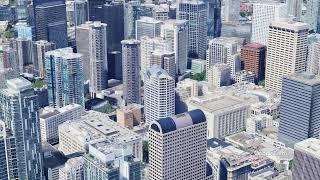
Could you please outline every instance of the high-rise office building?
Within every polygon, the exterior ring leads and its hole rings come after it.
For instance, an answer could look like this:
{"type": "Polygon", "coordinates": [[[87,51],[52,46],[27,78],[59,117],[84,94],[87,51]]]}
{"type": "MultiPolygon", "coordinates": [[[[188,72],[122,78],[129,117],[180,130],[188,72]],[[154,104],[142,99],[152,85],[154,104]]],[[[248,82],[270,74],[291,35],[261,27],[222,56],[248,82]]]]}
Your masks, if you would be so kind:
{"type": "Polygon", "coordinates": [[[252,27],[251,42],[259,43],[265,45],[267,45],[268,37],[268,32],[270,23],[282,17],[286,16],[286,4],[282,3],[274,2],[262,2],[258,3],[254,3],[253,6],[252,27]]]}
{"type": "Polygon", "coordinates": [[[301,16],[301,20],[309,25],[310,30],[314,30],[315,33],[317,31],[318,17],[320,2],[320,1],[316,0],[308,0],[306,1],[302,1],[302,6],[305,7],[305,10],[302,11],[301,16]]]}
{"type": "Polygon", "coordinates": [[[116,79],[122,81],[122,55],[120,51],[113,51],[108,53],[108,79],[116,79]]]}
{"type": "Polygon", "coordinates": [[[136,21],[136,38],[137,40],[141,40],[142,37],[146,36],[150,38],[160,37],[161,27],[162,21],[160,21],[150,17],[141,17],[141,19],[137,20],[136,21]]]}
{"type": "Polygon", "coordinates": [[[320,139],[310,138],[303,141],[297,143],[294,147],[294,157],[293,161],[292,178],[294,180],[298,180],[302,179],[307,180],[314,180],[319,178],[320,176],[320,171],[317,170],[320,168],[320,139]]]}
{"type": "Polygon", "coordinates": [[[155,5],[155,7],[153,9],[153,16],[156,20],[165,21],[169,19],[169,15],[170,7],[168,4],[161,4],[159,5],[155,5]]]}
{"type": "Polygon", "coordinates": [[[121,51],[121,42],[124,38],[124,7],[123,3],[114,1],[116,2],[111,2],[106,4],[103,6],[104,10],[104,18],[100,21],[107,24],[108,28],[107,32],[108,46],[108,52],[117,51],[121,51]]]}
{"type": "Polygon", "coordinates": [[[224,6],[222,7],[223,13],[222,11],[223,17],[223,21],[232,23],[234,22],[238,22],[240,17],[240,1],[238,0],[225,0],[224,2],[224,6]]]}
{"type": "Polygon", "coordinates": [[[140,58],[141,54],[140,45],[140,41],[132,39],[128,40],[125,40],[121,41],[122,45],[122,53],[123,85],[123,93],[126,104],[130,104],[135,103],[139,104],[141,102],[140,87],[141,80],[140,75],[140,58]]]}
{"type": "Polygon", "coordinates": [[[233,74],[241,69],[240,64],[239,53],[237,49],[238,47],[238,43],[235,39],[226,37],[218,37],[220,38],[215,38],[209,41],[206,60],[206,69],[208,74],[209,70],[214,64],[219,63],[224,63],[229,65],[231,69],[231,74],[233,74]]]}
{"type": "Polygon", "coordinates": [[[300,19],[302,14],[302,10],[303,0],[287,0],[286,2],[287,8],[287,12],[289,16],[292,16],[297,18],[300,19]]]}
{"type": "Polygon", "coordinates": [[[207,80],[210,86],[213,87],[218,87],[231,85],[231,69],[229,65],[222,63],[217,63],[210,68],[208,69],[207,76],[207,80]]]}
{"type": "Polygon", "coordinates": [[[124,4],[124,39],[131,39],[135,38],[136,34],[136,30],[135,26],[136,20],[140,19],[140,2],[138,1],[129,1],[125,3],[124,4]]]}
{"type": "Polygon", "coordinates": [[[144,88],[145,100],[144,102],[145,106],[145,114],[147,123],[151,123],[152,121],[171,116],[175,114],[175,94],[174,90],[175,82],[174,80],[167,72],[156,65],[155,65],[147,69],[145,77],[145,84],[144,88]]]}
{"type": "Polygon", "coordinates": [[[48,51],[54,50],[55,48],[55,44],[44,40],[41,40],[33,42],[33,58],[34,72],[37,76],[41,78],[45,78],[46,77],[45,60],[45,53],[48,51]]]}
{"type": "Polygon", "coordinates": [[[74,0],[72,1],[66,1],[66,15],[69,28],[70,27],[76,26],[85,23],[87,20],[88,22],[88,1],[86,0],[74,0]]]}
{"type": "Polygon", "coordinates": [[[65,1],[51,1],[53,2],[49,2],[43,3],[39,5],[34,5],[35,11],[35,17],[36,39],[39,40],[47,40],[47,41],[55,43],[57,48],[62,48],[67,47],[68,43],[67,29],[66,12],[66,6],[64,2],[65,1]]]}
{"type": "Polygon", "coordinates": [[[306,71],[309,73],[315,74],[319,74],[320,72],[320,58],[319,54],[320,50],[320,35],[318,34],[312,34],[308,36],[308,49],[307,64],[306,71]]]}
{"type": "Polygon", "coordinates": [[[289,75],[283,78],[280,112],[279,139],[283,142],[292,147],[294,143],[313,137],[319,137],[320,131],[319,124],[320,126],[320,116],[318,113],[320,107],[319,103],[320,95],[320,82],[319,77],[310,74],[302,73],[294,73],[296,74],[289,75]]]}
{"type": "MultiPolygon", "coordinates": [[[[39,117],[39,109],[38,104],[37,97],[34,93],[31,82],[23,78],[16,78],[7,81],[7,88],[0,90],[0,117],[4,120],[6,128],[10,129],[15,140],[16,157],[10,157],[17,159],[16,164],[9,164],[9,171],[11,171],[10,168],[17,168],[17,174],[13,175],[18,177],[18,179],[26,179],[43,180],[41,142],[40,136],[39,117]]],[[[17,177],[10,177],[10,175],[8,179],[14,179],[17,177]]]]}
{"type": "MultiPolygon", "coordinates": [[[[11,43],[12,43],[13,49],[15,50],[16,54],[16,59],[18,67],[20,73],[27,72],[28,72],[27,68],[33,65],[32,52],[32,42],[30,39],[22,38],[16,38],[18,39],[13,39],[11,43]]],[[[31,69],[31,72],[28,73],[33,73],[31,69]]]]}
{"type": "Polygon", "coordinates": [[[166,51],[156,50],[152,52],[151,62],[150,65],[155,65],[159,66],[166,71],[169,75],[170,76],[171,76],[174,80],[176,76],[175,68],[176,70],[175,63],[175,54],[172,52],[166,51]]]}
{"type": "Polygon", "coordinates": [[[16,70],[18,72],[19,72],[19,68],[17,59],[16,58],[17,55],[15,49],[17,48],[7,47],[2,47],[2,49],[0,51],[0,70],[3,70],[9,68],[16,70]]]}
{"type": "Polygon", "coordinates": [[[28,4],[28,0],[17,0],[15,4],[16,6],[16,12],[17,20],[27,20],[28,18],[28,10],[27,6],[28,4]]]}
{"type": "Polygon", "coordinates": [[[188,40],[189,48],[188,46],[189,56],[192,57],[198,57],[204,59],[205,57],[206,48],[207,40],[207,7],[205,3],[201,0],[180,0],[178,4],[177,13],[177,19],[182,20],[187,20],[188,22],[188,40]]]}
{"type": "Polygon", "coordinates": [[[164,51],[168,50],[170,45],[169,42],[169,41],[159,37],[155,38],[150,38],[146,36],[145,36],[141,38],[141,74],[143,75],[152,64],[151,62],[152,60],[152,52],[156,50],[163,51],[164,51]]]}
{"type": "Polygon", "coordinates": [[[83,167],[84,161],[83,157],[77,157],[69,159],[65,162],[64,166],[59,168],[59,180],[83,180],[84,178],[84,174],[83,167]]]}
{"type": "Polygon", "coordinates": [[[281,93],[281,85],[283,76],[297,72],[301,72],[305,71],[306,67],[307,52],[308,48],[307,46],[308,26],[307,24],[286,19],[281,19],[281,21],[277,21],[272,23],[269,27],[269,34],[267,55],[266,64],[266,88],[281,93]]]}
{"type": "Polygon", "coordinates": [[[7,143],[7,131],[4,122],[0,120],[0,160],[3,164],[4,165],[0,166],[0,179],[7,180],[8,178],[8,166],[6,145],[7,143]]]}
{"type": "Polygon", "coordinates": [[[222,4],[222,0],[205,0],[205,4],[206,3],[208,8],[207,13],[208,14],[207,17],[208,17],[207,22],[208,28],[207,32],[207,36],[213,38],[220,37],[221,33],[221,29],[222,25],[221,20],[222,22],[221,12],[222,4]]]}
{"type": "Polygon", "coordinates": [[[33,40],[34,39],[34,35],[32,29],[33,28],[29,25],[28,24],[26,20],[22,20],[18,22],[17,22],[14,27],[17,32],[17,37],[20,38],[25,38],[29,40],[33,40]]]}
{"type": "Polygon", "coordinates": [[[242,70],[243,69],[252,72],[255,74],[255,78],[257,82],[264,80],[265,76],[265,68],[266,50],[267,52],[266,46],[256,43],[250,43],[241,48],[241,66],[243,66],[242,70]]]}
{"type": "Polygon", "coordinates": [[[183,20],[167,20],[169,21],[165,21],[161,28],[161,36],[167,40],[169,44],[168,50],[174,52],[175,54],[176,74],[180,75],[184,74],[187,69],[188,44],[188,28],[187,21],[183,20]]]}
{"type": "Polygon", "coordinates": [[[77,27],[77,48],[78,52],[84,54],[83,63],[85,78],[88,78],[90,81],[89,86],[89,90],[92,97],[93,97],[102,90],[107,89],[108,85],[108,74],[107,51],[107,25],[98,21],[88,22],[77,27]]]}
{"type": "Polygon", "coordinates": [[[144,106],[143,106],[139,104],[130,104],[130,105],[119,108],[116,112],[117,122],[120,126],[131,129],[135,126],[139,126],[143,121],[144,123],[144,106]]]}
{"type": "Polygon", "coordinates": [[[149,133],[149,179],[152,180],[181,179],[206,179],[206,165],[207,131],[207,124],[205,114],[200,110],[194,110],[185,113],[170,117],[164,118],[151,122],[149,133]]]}
{"type": "Polygon", "coordinates": [[[46,60],[45,64],[47,73],[47,77],[49,102],[50,105],[56,107],[62,107],[73,103],[78,104],[84,107],[84,90],[83,86],[84,82],[83,77],[83,71],[81,59],[82,55],[77,53],[73,53],[73,49],[69,47],[68,48],[64,48],[46,52],[46,60]]]}

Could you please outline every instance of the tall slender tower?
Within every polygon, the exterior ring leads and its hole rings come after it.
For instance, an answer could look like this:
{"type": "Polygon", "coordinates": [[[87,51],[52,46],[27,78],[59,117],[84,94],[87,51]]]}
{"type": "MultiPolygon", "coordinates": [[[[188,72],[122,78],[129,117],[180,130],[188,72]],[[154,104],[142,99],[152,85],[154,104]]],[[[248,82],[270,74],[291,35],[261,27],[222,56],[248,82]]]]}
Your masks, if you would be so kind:
{"type": "Polygon", "coordinates": [[[39,110],[37,97],[34,93],[31,82],[23,78],[16,78],[7,81],[7,88],[0,90],[0,118],[4,120],[6,128],[10,130],[15,140],[16,158],[16,164],[9,164],[9,171],[16,169],[15,177],[9,177],[9,179],[22,179],[43,180],[43,173],[42,169],[43,165],[42,159],[39,118],[39,110]]]}
{"type": "Polygon", "coordinates": [[[149,160],[150,164],[149,173],[149,180],[155,180],[180,179],[191,179],[200,180],[206,179],[206,162],[207,140],[207,123],[205,115],[200,109],[195,110],[154,121],[151,123],[149,131],[149,145],[150,149],[149,154],[149,160]]]}
{"type": "Polygon", "coordinates": [[[140,87],[141,80],[140,75],[140,41],[131,39],[129,40],[125,40],[121,41],[122,45],[122,51],[123,55],[122,56],[123,78],[123,93],[126,104],[138,103],[139,104],[141,102],[140,87]]]}
{"type": "Polygon", "coordinates": [[[92,97],[93,97],[102,90],[107,89],[108,85],[108,75],[107,52],[107,24],[96,21],[92,22],[90,21],[77,27],[77,36],[76,40],[77,48],[78,52],[84,55],[83,58],[84,76],[86,80],[88,79],[90,80],[89,87],[90,92],[92,97]]]}
{"type": "Polygon", "coordinates": [[[298,22],[288,19],[282,19],[279,21],[273,22],[269,27],[269,31],[268,46],[266,64],[266,87],[267,89],[276,91],[277,93],[281,93],[281,88],[282,80],[283,76],[297,72],[301,72],[305,71],[306,67],[307,54],[308,46],[307,48],[308,25],[304,23],[298,22]]]}
{"type": "Polygon", "coordinates": [[[274,2],[262,2],[258,3],[254,3],[253,5],[253,9],[252,26],[251,42],[258,43],[265,45],[267,45],[268,37],[268,32],[270,23],[279,19],[287,15],[287,8],[286,4],[282,3],[274,2]]]}
{"type": "Polygon", "coordinates": [[[318,34],[312,34],[308,36],[308,51],[307,64],[306,71],[313,74],[319,74],[320,72],[320,53],[319,55],[320,49],[320,35],[318,34]]]}
{"type": "Polygon", "coordinates": [[[169,43],[169,49],[167,50],[174,52],[175,54],[176,73],[179,75],[183,74],[186,72],[187,68],[188,45],[188,28],[187,21],[185,20],[168,20],[162,25],[161,30],[161,36],[166,39],[169,43]]]}
{"type": "Polygon", "coordinates": [[[205,59],[205,55],[207,42],[207,7],[205,3],[201,0],[179,0],[177,12],[177,19],[182,20],[187,20],[188,22],[188,32],[189,56],[192,57],[198,57],[204,59],[205,59]]]}
{"type": "Polygon", "coordinates": [[[146,122],[149,123],[156,120],[174,115],[175,109],[175,96],[174,87],[175,85],[174,80],[167,72],[156,65],[155,65],[147,69],[145,77],[145,84],[144,88],[145,98],[145,114],[146,122]]]}
{"type": "Polygon", "coordinates": [[[33,57],[34,73],[38,75],[39,77],[44,78],[46,77],[45,62],[45,53],[48,51],[54,50],[55,48],[55,44],[44,40],[38,40],[40,41],[35,41],[33,44],[33,57]]]}
{"type": "Polygon", "coordinates": [[[84,91],[83,86],[84,82],[83,77],[83,71],[81,59],[82,55],[77,53],[73,53],[73,48],[61,48],[63,49],[58,49],[51,51],[46,52],[46,65],[48,89],[49,105],[56,107],[62,107],[73,103],[81,105],[84,107],[84,91]]]}

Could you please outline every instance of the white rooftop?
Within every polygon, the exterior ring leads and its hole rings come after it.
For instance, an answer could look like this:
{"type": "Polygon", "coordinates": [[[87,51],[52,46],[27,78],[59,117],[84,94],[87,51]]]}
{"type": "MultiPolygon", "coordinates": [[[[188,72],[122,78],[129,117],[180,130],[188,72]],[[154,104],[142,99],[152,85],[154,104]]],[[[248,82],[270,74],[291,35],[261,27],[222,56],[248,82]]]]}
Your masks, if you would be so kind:
{"type": "Polygon", "coordinates": [[[310,138],[303,141],[299,142],[295,144],[294,149],[300,151],[307,153],[319,159],[320,159],[320,139],[310,138]]]}
{"type": "Polygon", "coordinates": [[[50,51],[46,52],[45,55],[48,56],[61,57],[67,60],[71,60],[81,58],[82,56],[82,54],[78,53],[74,53],[72,48],[70,47],[65,47],[67,48],[63,48],[50,51]]]}

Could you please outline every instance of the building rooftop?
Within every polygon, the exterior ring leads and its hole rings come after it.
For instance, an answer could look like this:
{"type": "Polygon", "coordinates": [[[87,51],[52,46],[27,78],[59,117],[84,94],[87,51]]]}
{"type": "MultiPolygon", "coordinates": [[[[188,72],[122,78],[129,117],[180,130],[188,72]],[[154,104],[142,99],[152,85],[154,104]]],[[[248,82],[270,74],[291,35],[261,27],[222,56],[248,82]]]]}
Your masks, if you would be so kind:
{"type": "Polygon", "coordinates": [[[266,48],[266,46],[258,43],[250,43],[245,45],[244,44],[243,49],[259,49],[266,48]]]}
{"type": "Polygon", "coordinates": [[[245,106],[248,106],[245,102],[241,100],[231,96],[220,96],[216,97],[208,98],[208,96],[202,96],[195,98],[195,97],[191,99],[189,103],[199,108],[211,113],[219,113],[223,111],[229,110],[245,106]]]}
{"type": "Polygon", "coordinates": [[[87,111],[82,117],[79,121],[73,122],[67,122],[59,126],[59,129],[65,130],[67,132],[71,135],[75,137],[80,141],[85,143],[89,143],[91,144],[95,142],[99,142],[108,140],[108,141],[117,143],[118,144],[123,144],[141,139],[139,135],[130,130],[119,125],[115,122],[111,120],[107,114],[102,113],[94,111],[87,111]]]}
{"type": "Polygon", "coordinates": [[[307,30],[309,29],[309,25],[307,23],[303,23],[295,20],[291,18],[280,18],[276,21],[272,22],[270,26],[274,27],[278,27],[283,29],[283,28],[295,31],[296,32],[302,30],[307,30]]]}
{"type": "Polygon", "coordinates": [[[151,127],[150,125],[151,129],[163,134],[167,133],[183,128],[197,124],[202,123],[206,121],[206,118],[204,114],[201,110],[197,109],[192,111],[191,111],[173,116],[171,117],[163,118],[159,120],[152,122],[151,127]]]}
{"type": "Polygon", "coordinates": [[[20,78],[16,78],[8,80],[7,81],[7,85],[8,89],[16,91],[24,91],[24,90],[32,88],[32,83],[26,79],[22,77],[18,77],[20,78]]]}
{"type": "Polygon", "coordinates": [[[46,52],[45,55],[48,56],[61,57],[67,60],[71,60],[81,58],[82,56],[82,54],[78,53],[74,53],[72,48],[70,47],[65,47],[67,48],[63,48],[50,51],[46,52]]]}
{"type": "Polygon", "coordinates": [[[285,79],[289,79],[295,81],[312,86],[315,85],[320,85],[320,76],[318,75],[311,74],[306,72],[302,72],[304,73],[297,73],[291,74],[287,76],[285,76],[285,79]]]}
{"type": "Polygon", "coordinates": [[[151,66],[151,67],[147,69],[146,73],[146,77],[150,79],[153,78],[161,79],[165,78],[171,80],[172,78],[166,71],[159,66],[158,65],[155,65],[151,66]]]}
{"type": "Polygon", "coordinates": [[[140,44],[140,41],[135,39],[128,39],[126,40],[122,40],[121,43],[123,45],[133,45],[140,44]]]}
{"type": "Polygon", "coordinates": [[[138,20],[136,20],[137,24],[139,22],[143,23],[147,23],[154,24],[162,23],[162,21],[157,20],[151,17],[143,16],[138,20]]]}
{"type": "Polygon", "coordinates": [[[303,141],[299,142],[295,144],[294,149],[300,151],[304,152],[317,158],[320,159],[320,139],[312,138],[310,138],[303,141]]]}
{"type": "Polygon", "coordinates": [[[40,118],[45,119],[55,116],[59,114],[61,114],[70,110],[78,108],[79,109],[83,108],[82,107],[81,105],[77,104],[69,104],[69,105],[59,108],[55,108],[51,106],[49,106],[45,107],[41,113],[40,114],[40,118]]]}

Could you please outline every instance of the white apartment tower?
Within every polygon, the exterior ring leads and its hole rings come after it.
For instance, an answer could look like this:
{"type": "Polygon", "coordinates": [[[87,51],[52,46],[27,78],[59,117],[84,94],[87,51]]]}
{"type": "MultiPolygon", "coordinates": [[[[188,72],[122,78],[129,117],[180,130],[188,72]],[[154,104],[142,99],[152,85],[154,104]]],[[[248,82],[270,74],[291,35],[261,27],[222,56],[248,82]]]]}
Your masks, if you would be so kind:
{"type": "Polygon", "coordinates": [[[206,60],[206,71],[208,76],[209,69],[214,65],[218,63],[224,63],[229,65],[231,69],[231,74],[233,74],[239,70],[240,68],[240,62],[238,48],[238,43],[235,39],[226,37],[218,37],[220,38],[215,38],[209,41],[206,60]]]}
{"type": "Polygon", "coordinates": [[[320,35],[318,34],[312,34],[308,36],[308,51],[307,64],[306,71],[313,74],[319,74],[320,72],[320,53],[319,55],[320,49],[320,35]]]}
{"type": "Polygon", "coordinates": [[[189,43],[188,41],[189,47],[188,46],[189,55],[187,56],[193,57],[197,57],[203,59],[205,58],[206,47],[207,43],[207,8],[205,3],[201,0],[179,0],[178,4],[177,13],[177,19],[182,20],[187,20],[188,22],[188,37],[189,43]]]}
{"type": "Polygon", "coordinates": [[[267,89],[276,91],[277,93],[281,93],[282,80],[283,76],[291,74],[297,72],[302,72],[306,70],[307,51],[308,49],[307,44],[308,28],[308,24],[302,23],[287,19],[281,19],[281,21],[277,21],[272,23],[269,28],[268,49],[267,53],[266,66],[266,87],[267,89]]]}
{"type": "Polygon", "coordinates": [[[185,73],[187,69],[188,46],[188,28],[187,21],[183,20],[168,20],[162,25],[161,30],[161,36],[167,40],[168,40],[169,46],[169,51],[173,51],[175,54],[176,73],[180,75],[185,73]]]}
{"type": "Polygon", "coordinates": [[[149,173],[149,180],[168,180],[179,179],[192,180],[190,179],[198,180],[202,180],[206,179],[206,170],[207,126],[206,118],[204,114],[201,110],[195,110],[174,116],[165,118],[152,122],[149,131],[149,160],[150,164],[149,173]]]}
{"type": "Polygon", "coordinates": [[[108,84],[107,69],[107,24],[103,23],[99,21],[95,21],[93,22],[89,21],[77,27],[78,34],[81,39],[78,44],[79,52],[84,54],[83,63],[84,67],[85,71],[84,76],[87,72],[90,82],[89,85],[89,89],[92,97],[93,97],[102,90],[107,89],[108,84]],[[88,43],[84,48],[83,43],[88,43]],[[85,66],[90,66],[86,68],[85,66]]]}
{"type": "Polygon", "coordinates": [[[252,27],[251,42],[259,43],[267,46],[269,25],[274,21],[286,16],[287,8],[286,4],[282,3],[274,2],[261,2],[259,3],[253,3],[253,8],[252,27]]]}
{"type": "Polygon", "coordinates": [[[164,118],[175,114],[175,93],[174,89],[175,85],[175,81],[167,72],[156,65],[155,65],[147,70],[145,77],[145,91],[144,89],[145,97],[145,114],[146,122],[149,123],[155,120],[159,120],[160,118],[164,118]]]}
{"type": "Polygon", "coordinates": [[[162,21],[160,21],[150,17],[141,17],[141,19],[137,20],[136,21],[136,38],[137,40],[141,40],[142,37],[146,36],[150,38],[154,38],[160,36],[161,28],[162,21]]]}
{"type": "Polygon", "coordinates": [[[140,41],[141,41],[141,75],[143,75],[146,73],[147,69],[148,68],[152,66],[151,62],[152,60],[152,52],[156,50],[161,51],[165,51],[169,49],[169,42],[166,40],[162,38],[158,37],[154,38],[150,38],[146,36],[142,37],[140,41]]]}
{"type": "Polygon", "coordinates": [[[135,103],[139,104],[141,99],[140,94],[140,85],[141,81],[140,74],[140,52],[141,54],[140,47],[140,41],[132,39],[128,40],[125,40],[121,41],[122,47],[122,57],[123,79],[123,89],[124,99],[126,103],[126,104],[130,104],[135,103]]]}

